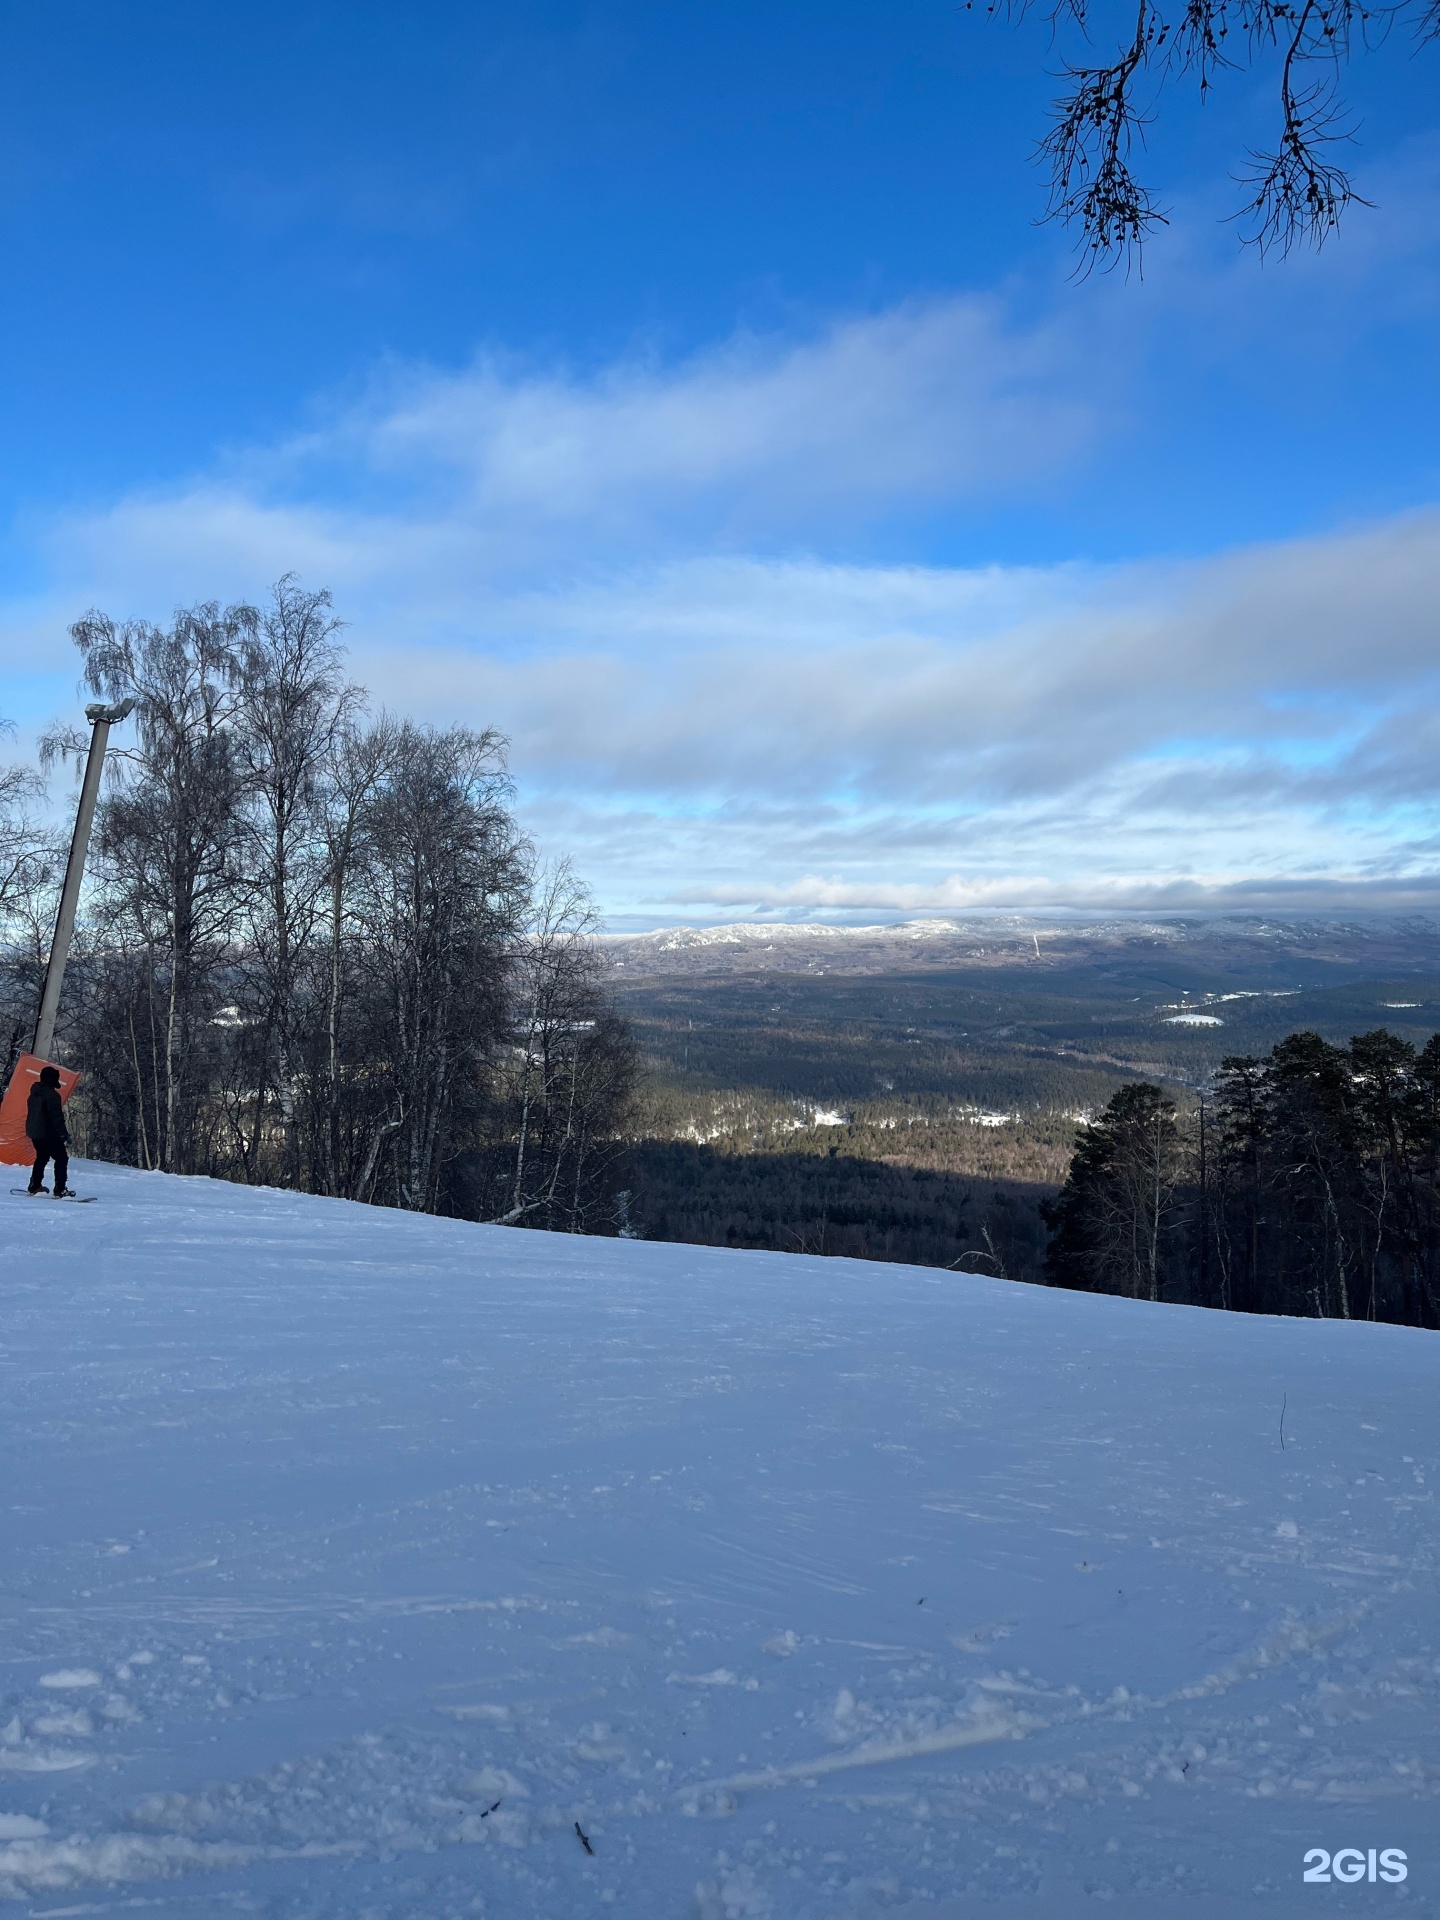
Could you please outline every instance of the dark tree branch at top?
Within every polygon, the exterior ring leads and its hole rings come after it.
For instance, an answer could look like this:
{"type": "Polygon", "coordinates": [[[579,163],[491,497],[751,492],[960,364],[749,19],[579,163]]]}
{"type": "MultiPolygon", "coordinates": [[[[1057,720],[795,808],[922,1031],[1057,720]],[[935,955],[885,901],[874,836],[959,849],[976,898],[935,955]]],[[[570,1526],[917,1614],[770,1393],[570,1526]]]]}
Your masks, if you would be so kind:
{"type": "MultiPolygon", "coordinates": [[[[1422,46],[1440,36],[1440,0],[1196,0],[1136,0],[1118,36],[1115,58],[1107,62],[1063,61],[1050,127],[1036,149],[1050,176],[1047,218],[1077,229],[1085,270],[1136,260],[1148,235],[1168,221],[1151,188],[1134,170],[1166,83],[1193,76],[1204,99],[1222,73],[1253,67],[1271,54],[1278,58],[1279,129],[1274,148],[1250,151],[1238,179],[1247,196],[1235,213],[1242,239],[1263,253],[1325,243],[1352,202],[1366,204],[1335,152],[1354,132],[1338,91],[1339,69],[1358,51],[1369,51],[1402,19],[1422,46]]],[[[1044,14],[1056,39],[1070,29],[1089,42],[1098,28],[1091,0],[1044,0],[1044,14]]],[[[991,0],[987,11],[1017,20],[1030,13],[1035,0],[991,0]]]]}

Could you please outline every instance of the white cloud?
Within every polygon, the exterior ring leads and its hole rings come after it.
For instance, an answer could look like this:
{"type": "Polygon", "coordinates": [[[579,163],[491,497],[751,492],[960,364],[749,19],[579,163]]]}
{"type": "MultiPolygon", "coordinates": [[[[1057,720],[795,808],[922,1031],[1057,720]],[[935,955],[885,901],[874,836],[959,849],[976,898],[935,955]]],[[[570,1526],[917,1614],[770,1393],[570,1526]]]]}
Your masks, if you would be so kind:
{"type": "Polygon", "coordinates": [[[1434,609],[1440,584],[1440,518],[1426,516],[1171,568],[950,571],[731,560],[687,562],[613,583],[496,602],[492,617],[509,644],[495,651],[364,649],[371,683],[436,716],[459,710],[497,719],[514,737],[517,765],[548,830],[581,847],[612,901],[651,902],[651,910],[910,910],[1004,903],[1365,900],[1422,898],[1439,868],[1428,825],[1440,774],[1422,714],[1435,689],[1434,609]]]}
{"type": "Polygon", "coordinates": [[[401,640],[489,639],[492,596],[699,551],[764,550],[981,494],[987,499],[1070,469],[1118,408],[1112,380],[1096,370],[1082,324],[1010,324],[998,300],[969,296],[908,305],[834,325],[808,340],[743,336],[674,365],[634,356],[589,375],[519,366],[490,355],[460,373],[386,367],[363,400],[326,411],[318,424],[275,447],[252,448],[187,486],[130,495],[104,510],[62,517],[40,533],[45,558],[68,606],[83,598],[154,613],[198,598],[243,596],[287,568],[329,583],[348,606],[401,640]]]}
{"type": "Polygon", "coordinates": [[[285,458],[300,470],[344,458],[370,474],[431,489],[438,473],[450,476],[453,508],[485,534],[487,557],[505,562],[501,538],[519,536],[525,553],[550,530],[593,551],[618,537],[648,547],[660,533],[701,526],[707,543],[726,535],[765,540],[844,517],[1011,487],[1067,465],[1093,438],[1113,383],[1091,368],[1084,324],[1014,326],[997,300],[972,296],[904,306],[839,324],[802,343],[743,335],[672,367],[650,358],[628,360],[589,377],[522,369],[488,357],[462,375],[402,375],[380,383],[370,403],[287,448],[285,458]]]}
{"type": "MultiPolygon", "coordinates": [[[[828,562],[793,546],[816,532],[1055,475],[1097,430],[1083,331],[1009,327],[996,303],[963,299],[852,321],[802,345],[742,341],[674,367],[632,361],[589,378],[482,364],[460,375],[392,375],[358,408],[184,490],[133,498],[49,529],[52,591],[10,611],[0,649],[17,666],[87,603],[161,618],[177,601],[255,593],[286,568],[332,586],[351,627],[358,671],[381,700],[431,720],[498,724],[511,734],[528,814],[547,837],[575,848],[612,910],[908,911],[969,905],[1421,898],[1433,882],[1435,614],[1440,598],[1440,518],[1425,514],[1179,565],[969,569],[828,562]]],[[[47,705],[67,694],[75,667],[59,645],[47,705]]]]}

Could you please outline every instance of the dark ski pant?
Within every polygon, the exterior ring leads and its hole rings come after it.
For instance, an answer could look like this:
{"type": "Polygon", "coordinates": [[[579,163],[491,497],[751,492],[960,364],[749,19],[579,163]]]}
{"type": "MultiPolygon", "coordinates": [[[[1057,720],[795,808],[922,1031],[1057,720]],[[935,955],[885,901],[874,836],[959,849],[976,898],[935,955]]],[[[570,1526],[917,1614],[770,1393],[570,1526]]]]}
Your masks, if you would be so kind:
{"type": "Polygon", "coordinates": [[[47,1164],[53,1157],[54,1165],[54,1191],[59,1192],[64,1190],[68,1184],[68,1153],[65,1144],[51,1145],[37,1145],[34,1167],[29,1184],[29,1191],[33,1194],[41,1190],[47,1164]]]}

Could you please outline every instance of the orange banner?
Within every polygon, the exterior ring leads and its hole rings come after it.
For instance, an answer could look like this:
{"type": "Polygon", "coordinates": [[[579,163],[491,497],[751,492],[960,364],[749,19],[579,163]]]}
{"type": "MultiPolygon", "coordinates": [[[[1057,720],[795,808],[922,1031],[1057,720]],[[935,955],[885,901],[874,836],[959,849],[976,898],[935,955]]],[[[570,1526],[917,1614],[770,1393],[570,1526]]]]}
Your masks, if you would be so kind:
{"type": "MultiPolygon", "coordinates": [[[[48,1063],[24,1052],[19,1058],[0,1105],[0,1163],[18,1166],[33,1166],[35,1151],[25,1132],[26,1114],[30,1090],[38,1081],[40,1070],[48,1063]]],[[[77,1071],[57,1065],[62,1103],[68,1100],[80,1077],[77,1071]]]]}

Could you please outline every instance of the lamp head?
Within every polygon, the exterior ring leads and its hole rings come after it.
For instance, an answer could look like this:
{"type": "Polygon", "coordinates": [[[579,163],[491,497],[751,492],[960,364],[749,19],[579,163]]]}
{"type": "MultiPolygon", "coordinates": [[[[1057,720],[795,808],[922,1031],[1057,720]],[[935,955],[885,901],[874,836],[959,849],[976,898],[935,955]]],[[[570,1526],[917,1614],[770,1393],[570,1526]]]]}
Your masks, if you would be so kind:
{"type": "Polygon", "coordinates": [[[112,705],[102,702],[92,703],[85,708],[85,717],[93,726],[102,723],[115,724],[127,718],[137,704],[136,698],[132,696],[112,705]]]}

